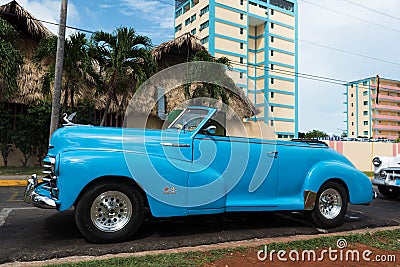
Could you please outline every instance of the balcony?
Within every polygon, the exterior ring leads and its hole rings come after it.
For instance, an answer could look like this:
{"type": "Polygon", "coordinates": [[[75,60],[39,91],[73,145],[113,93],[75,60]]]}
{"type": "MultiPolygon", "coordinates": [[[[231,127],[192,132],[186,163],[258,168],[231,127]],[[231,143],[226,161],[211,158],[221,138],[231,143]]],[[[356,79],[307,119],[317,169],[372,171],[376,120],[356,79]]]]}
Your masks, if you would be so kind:
{"type": "MultiPolygon", "coordinates": [[[[396,102],[400,102],[400,97],[392,96],[385,95],[379,94],[379,100],[382,100],[396,102]]],[[[376,95],[374,94],[375,95],[371,95],[371,99],[376,99],[376,95]]]]}
{"type": "MultiPolygon", "coordinates": [[[[380,85],[380,91],[393,91],[400,92],[400,87],[387,85],[380,85]]],[[[371,85],[371,87],[370,85],[371,89],[376,89],[376,85],[371,85]]]]}
{"type": "Polygon", "coordinates": [[[386,115],[377,114],[372,116],[372,119],[378,120],[393,121],[400,121],[400,116],[386,115]]]}
{"type": "Polygon", "coordinates": [[[374,109],[381,110],[399,111],[400,113],[400,106],[396,106],[384,105],[372,105],[373,110],[374,109]]]}
{"type": "Polygon", "coordinates": [[[373,130],[379,130],[396,131],[400,131],[400,126],[390,125],[378,124],[373,125],[373,130]]]}

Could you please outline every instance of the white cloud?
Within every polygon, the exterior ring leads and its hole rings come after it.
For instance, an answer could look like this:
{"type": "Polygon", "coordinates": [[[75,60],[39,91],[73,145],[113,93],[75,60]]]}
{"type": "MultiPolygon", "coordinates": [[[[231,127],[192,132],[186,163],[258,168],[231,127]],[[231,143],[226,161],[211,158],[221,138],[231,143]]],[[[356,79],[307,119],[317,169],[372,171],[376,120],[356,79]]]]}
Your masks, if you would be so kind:
{"type": "MultiPolygon", "coordinates": [[[[58,23],[60,14],[61,1],[47,0],[19,0],[18,2],[23,8],[29,12],[36,18],[44,21],[48,21],[54,23],[58,23]]],[[[68,4],[67,21],[67,25],[75,25],[79,20],[79,15],[78,11],[76,7],[73,3],[69,2],[68,4]]],[[[42,24],[56,35],[58,32],[58,26],[45,23],[42,24]]],[[[0,0],[0,5],[6,4],[10,2],[10,0],[0,0]]],[[[67,35],[73,33],[73,30],[67,29],[67,35]]]]}
{"type": "MultiPolygon", "coordinates": [[[[339,12],[391,28],[400,30],[400,21],[373,12],[341,0],[331,1],[306,0],[338,11],[336,13],[311,5],[299,0],[299,39],[321,44],[339,49],[399,63],[400,64],[400,54],[398,50],[398,44],[400,40],[400,32],[373,25],[339,14],[339,12]]],[[[378,74],[385,78],[400,79],[400,65],[395,65],[352,55],[312,45],[299,41],[299,72],[335,78],[347,81],[351,81],[374,76],[378,74]]],[[[341,132],[338,128],[342,129],[346,128],[344,111],[346,110],[344,93],[345,86],[323,83],[305,79],[299,79],[299,130],[306,132],[313,129],[318,129],[337,134],[341,132]]],[[[394,12],[398,7],[398,1],[394,0],[377,1],[367,0],[363,1],[349,0],[355,3],[395,16],[399,13],[394,12]]]]}
{"type": "Polygon", "coordinates": [[[133,0],[122,0],[121,2],[125,8],[121,8],[121,13],[128,16],[139,16],[145,20],[150,21],[154,23],[161,29],[172,29],[174,25],[174,21],[173,17],[174,13],[174,6],[172,1],[170,5],[157,1],[133,0]]]}

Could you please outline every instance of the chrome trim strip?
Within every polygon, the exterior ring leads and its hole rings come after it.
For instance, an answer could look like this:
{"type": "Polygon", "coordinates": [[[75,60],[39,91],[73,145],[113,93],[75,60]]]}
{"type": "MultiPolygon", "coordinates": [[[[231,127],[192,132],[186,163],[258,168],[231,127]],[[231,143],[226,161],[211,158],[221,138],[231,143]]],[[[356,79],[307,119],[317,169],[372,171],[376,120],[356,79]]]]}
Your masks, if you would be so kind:
{"type": "Polygon", "coordinates": [[[161,142],[163,143],[159,143],[163,146],[167,146],[176,147],[190,147],[190,144],[186,144],[172,143],[167,143],[161,142]]]}

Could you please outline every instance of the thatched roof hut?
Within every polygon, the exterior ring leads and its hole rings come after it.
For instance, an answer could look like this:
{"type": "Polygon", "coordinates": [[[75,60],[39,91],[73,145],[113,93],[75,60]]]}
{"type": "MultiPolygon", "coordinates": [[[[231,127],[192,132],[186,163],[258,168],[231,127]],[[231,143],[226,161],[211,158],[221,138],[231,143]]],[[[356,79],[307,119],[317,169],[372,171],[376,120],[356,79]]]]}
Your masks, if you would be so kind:
{"type": "Polygon", "coordinates": [[[41,78],[44,74],[44,70],[40,70],[32,63],[31,58],[35,51],[41,39],[53,35],[46,27],[15,1],[12,1],[7,4],[0,6],[0,17],[5,20],[15,28],[19,33],[18,39],[16,45],[19,50],[23,55],[23,64],[21,67],[20,72],[17,78],[17,84],[20,90],[15,96],[8,100],[9,103],[30,104],[44,97],[41,93],[41,78]]]}
{"type": "Polygon", "coordinates": [[[18,47],[22,53],[23,52],[25,56],[31,57],[38,44],[42,38],[54,35],[39,21],[31,14],[15,1],[12,1],[7,4],[0,6],[0,17],[7,21],[10,24],[20,33],[19,38],[24,42],[17,42],[18,47]]]}

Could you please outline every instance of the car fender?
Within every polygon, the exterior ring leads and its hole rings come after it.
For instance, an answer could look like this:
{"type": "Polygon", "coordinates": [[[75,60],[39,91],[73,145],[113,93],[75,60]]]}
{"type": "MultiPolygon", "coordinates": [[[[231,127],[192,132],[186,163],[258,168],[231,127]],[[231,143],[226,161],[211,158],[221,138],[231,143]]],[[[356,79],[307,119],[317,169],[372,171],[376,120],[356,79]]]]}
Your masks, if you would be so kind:
{"type": "Polygon", "coordinates": [[[368,176],[361,172],[351,165],[338,161],[330,160],[325,161],[321,161],[315,164],[309,171],[305,179],[303,189],[305,201],[305,207],[307,210],[307,199],[309,196],[307,192],[317,193],[322,185],[329,180],[340,180],[345,186],[349,195],[349,200],[351,204],[366,204],[371,202],[373,198],[372,184],[368,176]]]}

